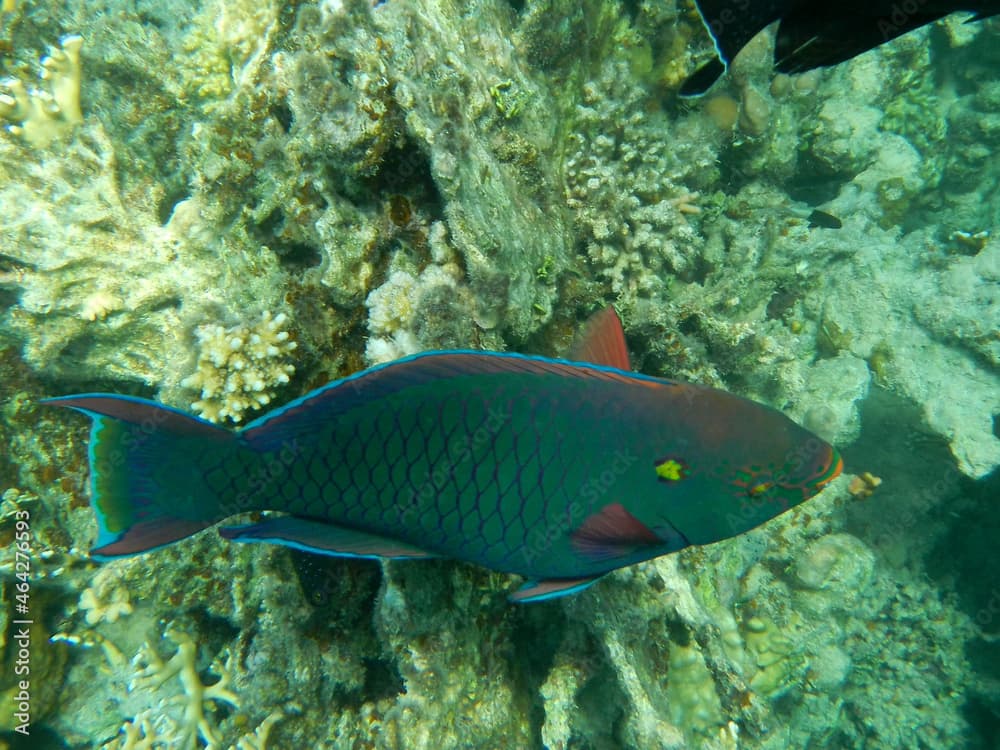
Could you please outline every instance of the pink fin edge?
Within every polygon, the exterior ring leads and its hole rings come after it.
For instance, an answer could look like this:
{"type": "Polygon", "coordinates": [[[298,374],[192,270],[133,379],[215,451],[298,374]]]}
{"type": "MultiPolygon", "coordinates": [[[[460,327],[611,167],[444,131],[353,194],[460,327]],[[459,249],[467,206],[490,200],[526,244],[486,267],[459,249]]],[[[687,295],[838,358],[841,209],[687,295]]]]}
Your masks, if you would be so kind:
{"type": "Polygon", "coordinates": [[[607,366],[627,371],[632,370],[620,318],[611,305],[592,315],[585,324],[577,340],[571,348],[567,356],[570,360],[607,366]]]}
{"type": "Polygon", "coordinates": [[[572,533],[572,542],[575,549],[583,555],[594,560],[610,559],[634,552],[638,547],[663,544],[663,539],[633,515],[620,503],[610,503],[586,519],[577,530],[572,533]]]}
{"type": "Polygon", "coordinates": [[[548,600],[574,594],[587,588],[602,576],[598,575],[571,579],[553,579],[529,582],[516,591],[509,595],[510,601],[522,603],[548,600]]]}

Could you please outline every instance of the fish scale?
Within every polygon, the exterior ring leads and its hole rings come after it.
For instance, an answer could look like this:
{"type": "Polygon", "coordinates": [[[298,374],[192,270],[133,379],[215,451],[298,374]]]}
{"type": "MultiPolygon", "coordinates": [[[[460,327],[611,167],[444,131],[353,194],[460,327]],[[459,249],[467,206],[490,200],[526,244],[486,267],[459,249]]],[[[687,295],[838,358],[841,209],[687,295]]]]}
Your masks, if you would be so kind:
{"type": "MultiPolygon", "coordinates": [[[[467,394],[454,382],[444,395],[421,391],[385,401],[376,413],[345,414],[323,442],[325,454],[344,455],[344,461],[327,477],[316,476],[315,486],[327,486],[333,490],[318,498],[302,490],[302,505],[290,504],[288,511],[322,516],[365,529],[378,529],[410,542],[422,541],[447,554],[456,552],[449,540],[458,539],[465,550],[497,562],[509,557],[526,532],[526,524],[538,523],[551,514],[548,503],[565,505],[572,488],[558,442],[552,443],[546,456],[539,452],[537,400],[525,395],[525,386],[517,383],[487,397],[479,385],[473,385],[467,394]],[[504,428],[486,433],[477,447],[476,433],[485,427],[492,401],[498,398],[521,407],[506,413],[504,428]],[[392,451],[393,436],[399,437],[399,446],[392,451]],[[419,403],[415,409],[405,408],[410,400],[419,403]],[[551,471],[558,461],[563,470],[551,471]]],[[[302,456],[309,466],[322,462],[321,455],[302,456]]]]}
{"type": "Polygon", "coordinates": [[[50,400],[91,416],[91,502],[98,520],[97,560],[135,554],[178,541],[241,511],[269,512],[254,524],[220,528],[222,536],[235,542],[268,542],[326,555],[387,558],[450,557],[525,576],[531,580],[511,598],[527,602],[578,591],[609,571],[695,544],[706,544],[747,531],[815,494],[842,470],[836,450],[775,410],[716,389],[630,373],[620,321],[609,308],[594,316],[575,354],[596,364],[511,354],[458,351],[421,354],[359,373],[302,396],[234,433],[151,401],[107,394],[87,394],[50,400]]]}

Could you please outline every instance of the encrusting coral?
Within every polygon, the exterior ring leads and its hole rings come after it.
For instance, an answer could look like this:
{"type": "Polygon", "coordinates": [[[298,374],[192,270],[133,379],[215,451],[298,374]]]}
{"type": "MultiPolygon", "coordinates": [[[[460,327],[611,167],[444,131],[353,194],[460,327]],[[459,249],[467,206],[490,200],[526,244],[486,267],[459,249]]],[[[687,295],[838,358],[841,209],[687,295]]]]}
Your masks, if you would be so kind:
{"type": "Polygon", "coordinates": [[[427,320],[422,320],[422,304],[429,295],[442,291],[454,300],[462,299],[462,290],[458,281],[459,275],[455,267],[431,265],[416,277],[405,270],[393,270],[386,282],[371,292],[365,301],[369,311],[368,326],[371,335],[366,346],[366,356],[371,365],[386,362],[423,350],[428,342],[422,342],[415,332],[427,320]]]}

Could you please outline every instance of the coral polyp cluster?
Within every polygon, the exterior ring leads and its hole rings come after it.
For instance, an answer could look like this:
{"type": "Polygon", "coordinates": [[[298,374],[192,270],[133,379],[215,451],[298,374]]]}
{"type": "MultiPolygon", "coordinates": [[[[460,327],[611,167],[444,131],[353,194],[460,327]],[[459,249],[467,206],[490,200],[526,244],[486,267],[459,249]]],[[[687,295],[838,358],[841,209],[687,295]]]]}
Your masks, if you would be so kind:
{"type": "Polygon", "coordinates": [[[41,61],[41,86],[30,86],[20,79],[12,78],[0,80],[0,120],[8,120],[7,131],[22,138],[32,147],[45,147],[55,140],[71,133],[74,127],[83,122],[80,96],[82,72],[80,51],[83,45],[83,38],[77,35],[63,37],[58,48],[54,48],[41,61]]]}
{"type": "Polygon", "coordinates": [[[198,391],[201,397],[190,405],[202,417],[213,422],[229,421],[241,422],[246,412],[261,408],[269,404],[276,389],[288,383],[296,369],[290,359],[298,344],[284,328],[288,318],[283,312],[273,316],[265,311],[255,324],[226,327],[216,324],[202,325],[195,330],[199,351],[196,371],[182,381],[182,386],[198,391]]]}

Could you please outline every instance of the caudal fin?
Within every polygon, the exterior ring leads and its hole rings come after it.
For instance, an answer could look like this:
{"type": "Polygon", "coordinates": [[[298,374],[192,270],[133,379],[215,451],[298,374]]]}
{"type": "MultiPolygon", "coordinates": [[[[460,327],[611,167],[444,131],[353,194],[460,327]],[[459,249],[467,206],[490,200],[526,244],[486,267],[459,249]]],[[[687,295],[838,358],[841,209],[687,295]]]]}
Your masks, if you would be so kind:
{"type": "Polygon", "coordinates": [[[236,438],[233,433],[187,414],[144,399],[106,394],[86,394],[48,399],[44,403],[75,409],[92,418],[89,452],[91,492],[91,504],[97,518],[99,534],[91,553],[96,559],[108,559],[135,554],[167,545],[204,529],[227,515],[218,496],[207,484],[203,459],[206,454],[218,455],[221,461],[236,451],[236,438]]]}

